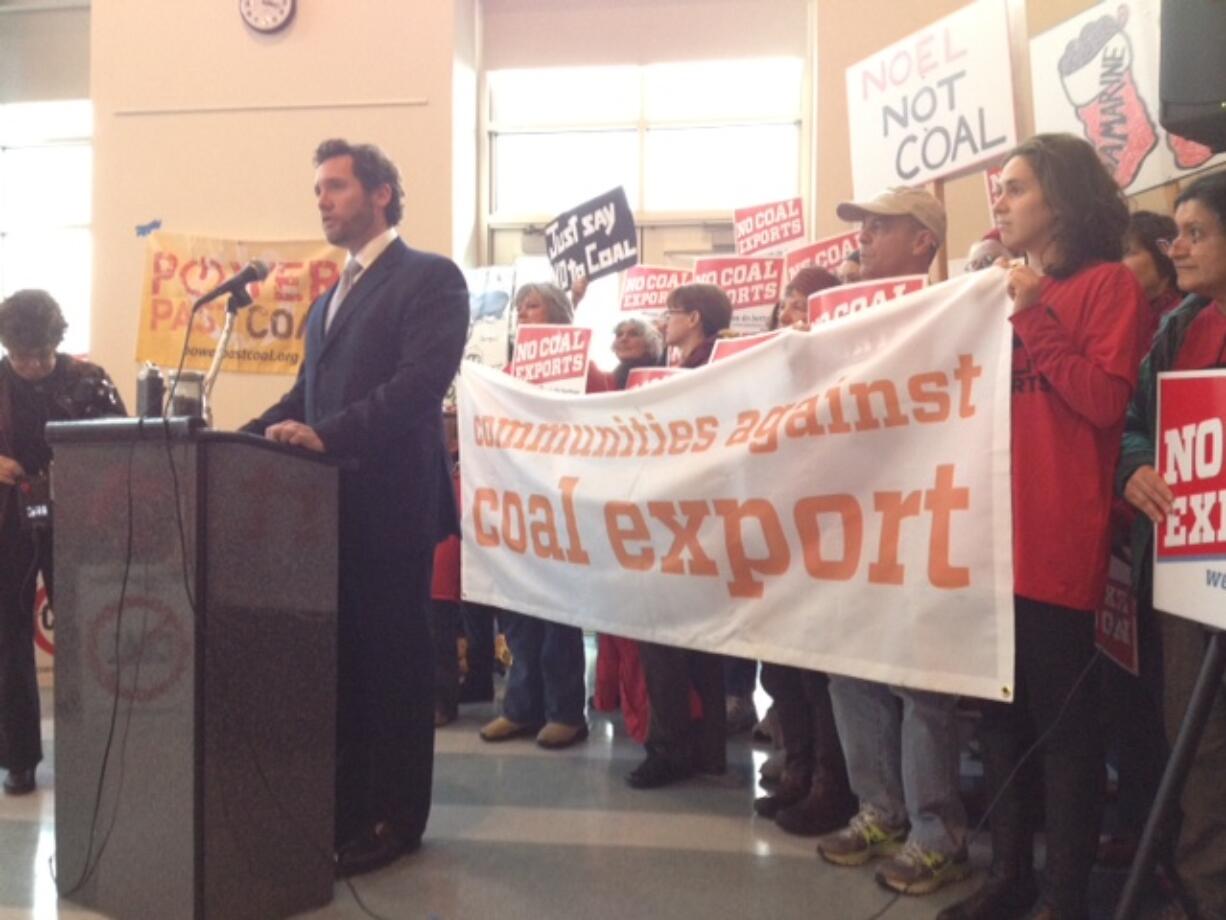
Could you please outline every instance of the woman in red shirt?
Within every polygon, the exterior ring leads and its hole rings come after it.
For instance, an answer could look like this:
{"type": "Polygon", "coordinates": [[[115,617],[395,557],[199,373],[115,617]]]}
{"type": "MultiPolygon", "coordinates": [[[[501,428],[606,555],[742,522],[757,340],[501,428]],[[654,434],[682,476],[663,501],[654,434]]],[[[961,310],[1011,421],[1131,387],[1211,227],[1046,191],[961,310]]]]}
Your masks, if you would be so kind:
{"type": "Polygon", "coordinates": [[[1047,890],[1039,918],[1087,918],[1087,886],[1096,851],[1103,800],[1104,774],[1093,614],[1102,599],[1106,577],[1113,474],[1125,411],[1135,384],[1148,305],[1135,276],[1119,262],[1129,214],[1121,192],[1089,143],[1069,134],[1045,134],[1032,137],[1009,154],[1002,173],[1003,194],[994,208],[1003,243],[1027,261],[1007,268],[1014,342],[1012,410],[1012,469],[1015,617],[1015,692],[1013,704],[985,703],[980,729],[991,814],[992,866],[983,888],[939,917],[996,920],[1027,916],[1039,896],[1032,865],[1037,796],[1026,788],[1041,779],[1046,803],[1047,890]],[[1033,756],[1022,759],[1040,737],[1043,743],[1033,756]]]}

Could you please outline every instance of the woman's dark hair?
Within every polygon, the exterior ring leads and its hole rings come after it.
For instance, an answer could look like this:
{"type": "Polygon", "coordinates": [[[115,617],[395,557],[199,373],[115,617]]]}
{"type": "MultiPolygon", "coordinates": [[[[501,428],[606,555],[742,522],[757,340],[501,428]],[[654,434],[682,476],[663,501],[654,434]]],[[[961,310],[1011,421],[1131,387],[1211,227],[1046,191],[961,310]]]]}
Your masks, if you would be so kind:
{"type": "Polygon", "coordinates": [[[16,292],[0,303],[0,342],[7,351],[38,351],[48,348],[56,348],[62,342],[67,323],[57,302],[45,290],[25,289],[16,292]]]}
{"type": "Polygon", "coordinates": [[[1177,227],[1172,217],[1148,211],[1138,211],[1131,215],[1124,241],[1126,250],[1129,246],[1135,246],[1146,251],[1151,257],[1159,273],[1169,284],[1172,289],[1178,290],[1177,274],[1172,260],[1158,248],[1158,240],[1173,240],[1178,233],[1177,227]]]}
{"type": "Polygon", "coordinates": [[[1226,231],[1226,173],[1219,172],[1199,177],[1177,196],[1175,203],[1175,208],[1188,201],[1196,201],[1213,211],[1224,231],[1226,231]]]}
{"type": "Polygon", "coordinates": [[[806,297],[825,289],[840,285],[838,277],[823,268],[812,266],[800,269],[784,290],[784,298],[793,293],[798,293],[806,297]]]}
{"type": "Polygon", "coordinates": [[[715,285],[702,283],[693,283],[678,287],[669,294],[666,304],[669,309],[679,309],[688,312],[698,312],[701,318],[704,335],[709,338],[731,325],[732,305],[725,292],[715,285]]]}
{"type": "Polygon", "coordinates": [[[402,218],[404,193],[397,167],[377,146],[369,144],[352,144],[342,139],[329,139],[320,143],[314,154],[314,162],[317,167],[327,160],[342,156],[351,156],[353,166],[353,173],[369,195],[385,184],[391,188],[391,196],[384,212],[385,221],[389,227],[397,226],[402,218]]]}
{"type": "Polygon", "coordinates": [[[1072,134],[1035,134],[1006,155],[1006,162],[1015,157],[1024,157],[1035,174],[1047,205],[1054,217],[1052,240],[1059,248],[1060,262],[1043,265],[1043,270],[1055,278],[1067,278],[1089,264],[1096,261],[1118,262],[1123,256],[1123,238],[1129,222],[1129,213],[1123,193],[1090,144],[1072,134]]]}

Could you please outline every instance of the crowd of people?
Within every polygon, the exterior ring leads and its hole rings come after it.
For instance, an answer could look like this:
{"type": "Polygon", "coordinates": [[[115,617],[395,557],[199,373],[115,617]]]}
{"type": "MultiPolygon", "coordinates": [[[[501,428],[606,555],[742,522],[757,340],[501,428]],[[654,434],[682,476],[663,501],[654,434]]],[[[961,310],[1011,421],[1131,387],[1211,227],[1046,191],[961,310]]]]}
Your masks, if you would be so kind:
{"type": "MultiPolygon", "coordinates": [[[[1148,538],[1171,507],[1171,492],[1154,469],[1154,376],[1159,370],[1218,366],[1226,350],[1226,173],[1203,176],[1182,192],[1173,217],[1130,209],[1091,145],[1070,135],[1037,135],[1006,157],[994,226],[970,251],[966,271],[993,270],[1006,274],[1013,337],[1012,426],[1015,690],[1011,704],[978,701],[764,662],[760,682],[772,701],[768,724],[781,750],[762,771],[769,793],[755,800],[754,811],[789,833],[814,836],[821,859],[840,867],[875,862],[880,885],[907,895],[924,895],[970,875],[959,726],[969,712],[976,723],[976,753],[982,760],[993,858],[984,881],[970,896],[941,912],[940,919],[1087,918],[1090,875],[1096,862],[1125,866],[1133,854],[1166,759],[1166,737],[1178,729],[1206,641],[1205,628],[1153,610],[1148,538]],[[1142,668],[1138,678],[1103,660],[1095,645],[1095,612],[1102,602],[1112,549],[1134,562],[1142,668]],[[1102,835],[1109,759],[1116,771],[1119,819],[1113,835],[1102,835]],[[1045,842],[1045,885],[1036,875],[1035,837],[1041,829],[1045,842]]],[[[745,705],[755,683],[756,663],[601,634],[592,703],[598,710],[622,709],[627,733],[646,748],[644,760],[625,777],[632,788],[649,789],[726,768],[726,737],[748,728],[745,705]]],[[[582,639],[576,630],[485,607],[506,633],[510,659],[504,710],[480,732],[490,743],[533,735],[546,748],[565,747],[585,739],[582,639]]],[[[898,187],[837,207],[840,218],[859,224],[858,251],[835,271],[807,267],[793,277],[771,317],[770,328],[807,328],[807,297],[836,284],[928,273],[947,236],[942,203],[922,189],[898,187]]],[[[1223,689],[1184,795],[1182,821],[1169,829],[1171,916],[1226,917],[1226,808],[1215,775],[1226,736],[1226,693],[1223,689]]],[[[613,372],[589,375],[588,393],[624,388],[629,370],[640,366],[700,367],[731,323],[732,304],[713,284],[686,284],[672,291],[658,323],[630,317],[615,327],[613,372]]],[[[520,322],[573,322],[561,289],[535,284],[515,297],[520,322]]]]}
{"type": "MultiPolygon", "coordinates": [[[[1179,193],[1173,217],[1130,210],[1092,146],[1069,135],[1036,135],[1006,156],[994,228],[974,249],[968,267],[1006,275],[1013,338],[1012,457],[1015,695],[1011,704],[985,702],[765,662],[760,681],[773,703],[768,729],[779,745],[753,810],[788,833],[814,836],[820,858],[840,868],[875,863],[878,883],[901,894],[922,895],[969,876],[969,818],[960,783],[960,719],[975,711],[993,858],[981,886],[939,915],[942,919],[1087,918],[1089,881],[1096,860],[1128,860],[1152,801],[1168,743],[1183,718],[1209,634],[1206,627],[1153,609],[1150,538],[1172,509],[1173,494],[1155,467],[1155,379],[1162,370],[1215,368],[1226,362],[1226,172],[1201,176],[1179,193]],[[1113,550],[1132,561],[1142,673],[1136,679],[1101,661],[1093,629],[1113,550]],[[1119,777],[1120,829],[1101,839],[1109,749],[1119,777]],[[1035,836],[1045,835],[1045,885],[1036,876],[1035,836]]],[[[588,738],[586,707],[622,711],[627,732],[644,747],[644,758],[625,780],[643,791],[726,768],[728,735],[754,726],[758,662],[600,635],[595,687],[588,689],[582,631],[520,613],[460,602],[457,511],[446,496],[459,475],[454,418],[446,432],[452,458],[448,472],[436,411],[463,349],[463,280],[450,261],[409,249],[396,236],[402,193],[396,168],[374,147],[327,140],[316,150],[316,197],[326,236],[351,252],[342,281],[316,303],[307,327],[307,359],[295,387],[246,429],[298,447],[360,458],[360,473],[342,473],[337,870],[342,876],[375,869],[419,845],[429,807],[431,728],[453,721],[461,702],[493,700],[495,669],[508,669],[500,713],[479,731],[490,744],[531,737],[545,749],[565,749],[588,738]],[[430,625],[403,612],[423,607],[432,595],[430,625]],[[458,633],[466,639],[465,668],[454,653],[458,633]],[[496,655],[495,631],[505,636],[507,655],[496,655]]],[[[49,418],[76,417],[62,396],[86,375],[109,384],[102,370],[57,353],[64,318],[43,292],[18,292],[0,307],[0,502],[0,761],[9,795],[31,793],[40,756],[31,628],[33,573],[40,569],[51,587],[50,549],[20,531],[14,499],[18,484],[46,471],[49,455],[40,428],[49,418]]],[[[946,210],[925,190],[899,187],[838,206],[839,217],[859,224],[858,251],[833,273],[810,267],[793,277],[771,320],[772,328],[805,327],[807,297],[835,284],[927,273],[946,240],[946,210]]],[[[1226,688],[1220,687],[1165,849],[1178,916],[1226,919],[1226,688]]],[[[714,284],[686,284],[670,292],[661,322],[626,318],[614,330],[612,372],[590,371],[587,392],[623,389],[636,367],[700,368],[731,324],[733,304],[714,284]]],[[[522,323],[571,324],[575,300],[553,285],[532,283],[516,291],[513,308],[522,323]]]]}

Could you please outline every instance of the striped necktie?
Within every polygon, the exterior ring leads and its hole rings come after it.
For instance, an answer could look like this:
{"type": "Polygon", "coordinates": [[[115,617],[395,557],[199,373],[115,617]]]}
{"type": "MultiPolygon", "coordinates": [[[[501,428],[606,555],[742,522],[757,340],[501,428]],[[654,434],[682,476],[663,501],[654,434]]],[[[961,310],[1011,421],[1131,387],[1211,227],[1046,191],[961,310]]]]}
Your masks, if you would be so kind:
{"type": "Polygon", "coordinates": [[[325,324],[325,332],[329,330],[342,303],[348,294],[358,276],[362,270],[361,264],[355,259],[350,259],[343,270],[336,290],[330,302],[325,324]]]}

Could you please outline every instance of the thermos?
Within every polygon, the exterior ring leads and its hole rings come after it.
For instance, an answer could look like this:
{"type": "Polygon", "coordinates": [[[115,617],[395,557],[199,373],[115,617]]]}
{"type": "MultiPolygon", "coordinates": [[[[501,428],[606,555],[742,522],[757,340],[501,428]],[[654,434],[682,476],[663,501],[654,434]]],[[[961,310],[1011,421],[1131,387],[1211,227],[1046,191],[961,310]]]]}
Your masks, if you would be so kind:
{"type": "Polygon", "coordinates": [[[163,413],[163,407],[165,396],[165,380],[159,367],[147,362],[138,373],[137,386],[137,415],[144,417],[160,417],[163,413]]]}

